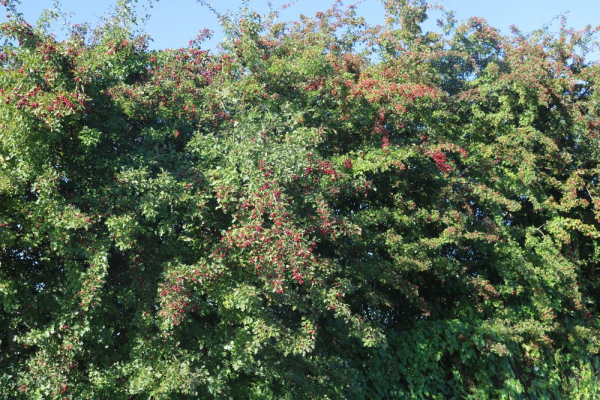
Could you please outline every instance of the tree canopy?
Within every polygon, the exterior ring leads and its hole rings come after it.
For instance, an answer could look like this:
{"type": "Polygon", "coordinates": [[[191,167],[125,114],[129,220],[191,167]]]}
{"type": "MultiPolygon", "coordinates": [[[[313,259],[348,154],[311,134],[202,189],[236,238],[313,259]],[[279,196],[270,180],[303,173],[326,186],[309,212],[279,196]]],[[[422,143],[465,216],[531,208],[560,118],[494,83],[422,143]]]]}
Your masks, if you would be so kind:
{"type": "Polygon", "coordinates": [[[12,1],[5,4],[11,18],[1,26],[0,73],[0,397],[8,399],[361,398],[590,398],[600,392],[600,323],[595,319],[600,299],[600,66],[584,58],[593,47],[596,29],[572,30],[563,19],[557,34],[547,29],[503,35],[478,17],[459,24],[450,12],[441,10],[440,32],[425,31],[422,24],[434,7],[421,0],[388,0],[384,26],[369,26],[354,10],[337,3],[332,9],[289,23],[278,22],[276,11],[262,16],[247,8],[220,16],[226,36],[218,52],[203,48],[201,35],[185,49],[149,51],[149,38],[134,26],[135,1],[120,1],[101,26],[69,25],[69,37],[59,42],[51,30],[51,21],[62,15],[48,13],[34,26],[26,22],[12,1]]]}

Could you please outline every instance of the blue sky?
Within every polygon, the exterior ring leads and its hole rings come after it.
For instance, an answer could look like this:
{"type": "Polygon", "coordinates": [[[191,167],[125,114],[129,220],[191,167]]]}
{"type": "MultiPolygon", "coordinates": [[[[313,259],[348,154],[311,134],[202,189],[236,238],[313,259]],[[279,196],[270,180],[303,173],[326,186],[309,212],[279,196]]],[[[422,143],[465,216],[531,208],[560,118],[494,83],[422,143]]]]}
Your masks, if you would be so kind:
{"type": "MultiPolygon", "coordinates": [[[[483,17],[504,33],[508,33],[510,24],[515,24],[524,31],[530,31],[549,23],[559,14],[567,13],[568,25],[580,29],[589,24],[593,26],[600,25],[600,0],[445,0],[440,2],[449,9],[455,10],[458,19],[463,20],[473,16],[483,17]]],[[[146,29],[154,41],[151,47],[157,49],[186,47],[190,39],[194,38],[202,28],[208,28],[216,31],[215,38],[209,43],[209,47],[214,47],[220,38],[218,24],[215,16],[194,0],[162,0],[154,3],[146,29]]],[[[73,13],[73,22],[88,22],[95,23],[114,1],[110,0],[85,1],[81,0],[61,0],[62,8],[73,13]]],[[[329,7],[334,0],[300,0],[282,13],[282,20],[296,19],[300,14],[312,15],[329,7]]],[[[383,8],[379,0],[363,0],[359,7],[359,13],[365,17],[368,22],[375,24],[383,22],[383,8]]],[[[23,0],[20,8],[27,20],[33,23],[44,8],[53,8],[54,0],[23,0]]],[[[208,0],[219,10],[235,9],[240,5],[241,1],[225,0],[208,0]]],[[[251,6],[260,12],[267,10],[267,0],[250,0],[251,6]]],[[[271,0],[276,7],[288,2],[280,0],[271,0]]],[[[556,30],[559,25],[556,21],[550,30],[556,30]]],[[[1,14],[0,23],[6,18],[1,14]]],[[[355,1],[346,1],[349,5],[355,1]]]]}

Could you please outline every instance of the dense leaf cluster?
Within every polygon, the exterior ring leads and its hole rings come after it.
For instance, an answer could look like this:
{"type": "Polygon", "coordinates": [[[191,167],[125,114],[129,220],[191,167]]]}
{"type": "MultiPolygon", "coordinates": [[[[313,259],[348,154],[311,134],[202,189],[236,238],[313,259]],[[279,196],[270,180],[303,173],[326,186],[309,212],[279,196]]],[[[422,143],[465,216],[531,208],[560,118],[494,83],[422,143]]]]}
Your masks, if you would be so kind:
{"type": "Polygon", "coordinates": [[[505,36],[477,17],[460,24],[445,12],[440,34],[420,29],[430,9],[423,1],[389,0],[385,26],[372,27],[341,6],[287,25],[248,10],[221,16],[227,35],[219,52],[206,51],[193,42],[184,50],[149,51],[148,38],[131,30],[132,3],[122,1],[102,27],[72,26],[68,40],[56,41],[45,20],[32,27],[8,4],[12,17],[1,28],[5,44],[0,51],[0,398],[132,399],[143,398],[589,398],[600,391],[600,324],[595,318],[600,298],[600,66],[584,60],[596,31],[561,28],[557,35],[542,30],[505,36]]]}

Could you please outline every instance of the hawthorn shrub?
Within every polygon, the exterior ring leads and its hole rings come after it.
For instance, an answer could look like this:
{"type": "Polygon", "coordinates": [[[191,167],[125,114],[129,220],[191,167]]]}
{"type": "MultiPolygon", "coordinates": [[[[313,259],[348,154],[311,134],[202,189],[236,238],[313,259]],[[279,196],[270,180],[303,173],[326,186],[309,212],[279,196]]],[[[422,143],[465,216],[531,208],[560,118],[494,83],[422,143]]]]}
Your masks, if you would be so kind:
{"type": "Polygon", "coordinates": [[[1,26],[0,93],[0,397],[7,399],[362,398],[510,398],[591,398],[599,393],[600,324],[595,318],[600,298],[600,138],[600,66],[584,58],[593,45],[595,29],[570,30],[563,21],[557,34],[544,30],[504,35],[477,17],[460,24],[443,10],[440,33],[422,31],[421,25],[432,8],[421,0],[386,1],[386,24],[374,27],[341,5],[293,23],[279,23],[275,11],[263,17],[247,9],[220,16],[226,35],[219,52],[203,49],[201,37],[185,49],[153,51],[133,24],[135,2],[121,1],[100,28],[71,24],[69,38],[58,42],[52,34],[50,13],[33,27],[8,3],[9,21],[1,26]]]}

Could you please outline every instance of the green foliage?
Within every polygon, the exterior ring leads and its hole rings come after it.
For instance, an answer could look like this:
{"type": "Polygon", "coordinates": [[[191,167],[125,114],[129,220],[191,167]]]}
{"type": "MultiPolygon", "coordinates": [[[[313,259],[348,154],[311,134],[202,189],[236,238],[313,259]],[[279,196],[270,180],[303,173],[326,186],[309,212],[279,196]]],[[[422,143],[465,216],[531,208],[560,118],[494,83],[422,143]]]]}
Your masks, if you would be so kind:
{"type": "Polygon", "coordinates": [[[0,52],[0,398],[128,399],[133,398],[507,398],[592,398],[600,392],[600,326],[595,317],[600,299],[600,142],[600,65],[585,61],[595,30],[575,31],[562,26],[557,36],[545,30],[504,36],[479,18],[458,25],[447,12],[442,34],[421,31],[430,8],[424,1],[387,1],[387,25],[374,27],[341,6],[288,25],[245,9],[222,17],[227,36],[218,55],[192,44],[185,50],[148,51],[148,38],[132,29],[133,2],[121,1],[102,27],[73,26],[69,38],[59,43],[49,31],[50,19],[31,27],[8,3],[12,18],[1,27],[5,43],[0,52]]]}

